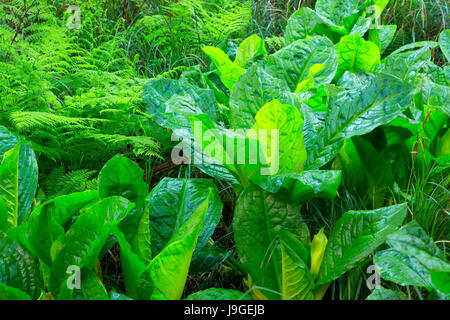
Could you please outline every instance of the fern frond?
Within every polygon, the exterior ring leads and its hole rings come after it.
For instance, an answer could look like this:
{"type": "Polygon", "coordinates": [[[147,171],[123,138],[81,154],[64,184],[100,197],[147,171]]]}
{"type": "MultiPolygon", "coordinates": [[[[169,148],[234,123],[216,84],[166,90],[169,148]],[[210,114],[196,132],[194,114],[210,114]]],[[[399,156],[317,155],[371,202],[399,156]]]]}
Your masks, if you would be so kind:
{"type": "Polygon", "coordinates": [[[87,128],[93,123],[103,122],[108,120],[96,118],[83,118],[69,117],[61,115],[45,112],[13,112],[9,114],[9,119],[12,124],[21,132],[25,131],[29,131],[37,127],[44,127],[48,126],[55,127],[63,125],[73,126],[77,126],[79,128],[87,128]]]}

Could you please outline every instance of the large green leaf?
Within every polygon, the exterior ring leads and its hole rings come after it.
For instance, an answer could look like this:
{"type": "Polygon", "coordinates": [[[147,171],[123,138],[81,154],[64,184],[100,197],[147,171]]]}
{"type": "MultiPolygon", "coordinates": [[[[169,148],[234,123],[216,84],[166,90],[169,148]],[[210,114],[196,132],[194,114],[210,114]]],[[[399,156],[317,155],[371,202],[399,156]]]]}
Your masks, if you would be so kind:
{"type": "Polygon", "coordinates": [[[25,221],[28,216],[29,211],[32,203],[33,203],[37,187],[38,181],[38,167],[36,157],[30,143],[28,142],[26,143],[22,143],[20,148],[19,163],[18,190],[18,223],[25,221]]]}
{"type": "Polygon", "coordinates": [[[388,47],[392,41],[394,37],[397,30],[397,26],[395,25],[381,25],[379,29],[380,49],[380,54],[384,54],[383,53],[388,47]]]}
{"type": "Polygon", "coordinates": [[[282,188],[288,191],[291,199],[299,204],[313,198],[322,198],[333,199],[337,194],[337,190],[340,184],[341,178],[341,171],[333,170],[312,170],[310,171],[303,171],[302,173],[288,174],[283,174],[263,177],[256,182],[262,189],[272,193],[276,193],[282,188]]]}
{"type": "Polygon", "coordinates": [[[204,179],[178,179],[166,177],[152,190],[148,197],[150,203],[149,210],[153,255],[156,256],[167,244],[170,239],[191,215],[204,201],[208,197],[209,189],[212,192],[209,200],[208,209],[203,222],[203,227],[197,242],[197,250],[201,249],[208,241],[212,235],[221,215],[223,206],[220,199],[219,193],[212,180],[204,179]]]}
{"type": "Polygon", "coordinates": [[[450,99],[450,88],[449,86],[437,84],[431,81],[429,78],[425,77],[422,82],[422,86],[421,86],[424,102],[433,107],[437,109],[442,113],[446,115],[446,117],[450,117],[450,105],[448,102],[450,99]]]}
{"type": "Polygon", "coordinates": [[[214,123],[205,115],[190,116],[190,118],[194,140],[201,149],[202,153],[206,157],[197,160],[197,163],[208,164],[211,158],[227,169],[229,173],[234,175],[236,179],[244,186],[248,185],[251,178],[265,173],[270,171],[269,163],[264,154],[263,147],[258,138],[255,134],[249,135],[245,129],[239,130],[232,130],[226,129],[214,123]]]}
{"type": "Polygon", "coordinates": [[[240,66],[240,67],[245,68],[246,64],[253,58],[259,56],[264,56],[268,53],[265,47],[264,40],[257,35],[253,34],[247,38],[242,41],[238,48],[236,52],[236,57],[234,62],[240,66]]]}
{"type": "Polygon", "coordinates": [[[251,128],[255,122],[255,116],[261,107],[272,100],[277,99],[284,103],[289,104],[293,101],[290,92],[291,90],[285,80],[280,79],[275,75],[270,74],[259,64],[254,64],[241,76],[230,97],[230,102],[231,124],[233,128],[251,128]]]}
{"type": "Polygon", "coordinates": [[[316,12],[311,9],[306,7],[302,7],[292,14],[289,19],[286,28],[284,35],[286,42],[286,44],[290,44],[297,40],[306,38],[309,36],[319,35],[323,33],[325,27],[324,22],[321,17],[316,14],[316,12]]]}
{"type": "Polygon", "coordinates": [[[60,300],[109,300],[109,296],[104,285],[95,272],[87,268],[83,268],[80,272],[80,288],[69,288],[66,282],[62,282],[59,293],[57,299],[60,300]]]}
{"type": "Polygon", "coordinates": [[[118,241],[120,248],[120,256],[122,271],[126,288],[127,295],[133,298],[138,298],[138,286],[139,280],[146,267],[145,262],[140,259],[138,255],[134,253],[130,245],[125,237],[119,229],[115,228],[112,231],[112,232],[118,241]]]}
{"type": "MultiPolygon", "coordinates": [[[[7,286],[18,289],[26,293],[33,299],[37,299],[41,293],[41,287],[42,281],[38,265],[28,252],[24,250],[21,246],[7,237],[6,234],[0,231],[0,282],[7,286]]],[[[17,291],[6,290],[13,294],[18,294],[17,291]]]]}
{"type": "Polygon", "coordinates": [[[419,226],[417,222],[413,221],[404,226],[398,231],[388,236],[387,242],[392,248],[377,253],[374,258],[374,262],[383,279],[391,281],[404,286],[412,285],[414,286],[425,287],[430,291],[437,293],[436,298],[447,299],[450,292],[449,280],[450,276],[450,265],[445,256],[428,236],[424,230],[419,226]]]}
{"type": "MultiPolygon", "coordinates": [[[[22,223],[27,217],[36,191],[38,179],[38,170],[36,158],[30,142],[20,143],[19,165],[18,170],[18,193],[17,216],[18,224],[22,223]]],[[[18,139],[4,127],[0,125],[0,164],[2,163],[5,152],[12,149],[18,143],[18,139]]]]}
{"type": "Polygon", "coordinates": [[[388,123],[400,115],[403,110],[407,109],[411,101],[413,92],[413,87],[401,80],[389,75],[381,74],[370,80],[366,86],[352,90],[348,90],[340,92],[333,97],[331,101],[331,105],[328,111],[324,127],[318,133],[311,146],[312,151],[309,155],[308,161],[309,163],[308,168],[318,168],[329,162],[340,150],[345,140],[351,137],[367,133],[379,126],[388,123]]]}
{"type": "Polygon", "coordinates": [[[205,290],[194,293],[188,296],[185,300],[252,300],[251,296],[239,291],[230,289],[214,288],[210,288],[205,290]]]}
{"type": "Polygon", "coordinates": [[[107,162],[102,169],[99,175],[98,189],[100,198],[104,198],[112,196],[120,196],[134,202],[138,205],[142,205],[148,191],[148,186],[143,179],[144,172],[136,163],[120,155],[116,155],[107,162]]]}
{"type": "Polygon", "coordinates": [[[431,288],[431,280],[429,271],[418,261],[414,257],[403,254],[393,249],[388,249],[377,253],[374,258],[374,262],[382,278],[385,280],[391,281],[403,286],[407,286],[409,285],[431,288]]]}
{"type": "Polygon", "coordinates": [[[55,211],[55,202],[50,202],[42,207],[40,214],[32,219],[31,220],[28,227],[29,241],[35,251],[43,262],[50,266],[52,265],[52,260],[50,251],[53,244],[59,237],[65,233],[65,230],[56,216],[55,211]]]}
{"type": "Polygon", "coordinates": [[[213,91],[208,89],[203,89],[183,81],[179,81],[168,79],[152,79],[143,88],[143,100],[147,106],[146,111],[152,118],[156,122],[160,125],[166,128],[170,126],[171,130],[175,128],[173,126],[189,128],[189,123],[185,116],[183,121],[179,120],[173,120],[179,118],[180,114],[196,114],[200,112],[206,113],[212,120],[216,120],[216,115],[218,107],[213,91]],[[189,104],[185,103],[187,101],[191,102],[189,104]],[[183,98],[180,102],[180,97],[183,98]]]}
{"type": "MultiPolygon", "coordinates": [[[[18,144],[13,148],[5,153],[2,164],[0,166],[0,196],[3,200],[7,210],[7,214],[6,225],[0,225],[0,230],[7,231],[17,226],[18,222],[18,204],[19,198],[18,194],[19,166],[20,144],[18,144]]],[[[3,217],[1,220],[5,220],[3,217]]]]}
{"type": "Polygon", "coordinates": [[[380,51],[376,44],[370,41],[366,41],[356,34],[342,37],[336,47],[338,58],[338,68],[336,74],[336,78],[339,79],[344,72],[344,71],[349,70],[354,72],[363,71],[374,73],[380,62],[380,51]]]}
{"type": "Polygon", "coordinates": [[[87,191],[74,193],[57,197],[43,204],[39,205],[36,209],[32,211],[30,219],[31,220],[39,216],[46,205],[50,203],[54,203],[54,211],[53,216],[59,224],[63,225],[67,231],[69,223],[74,215],[84,209],[98,202],[100,199],[98,195],[98,191],[93,190],[91,191],[87,191]]]}
{"type": "Polygon", "coordinates": [[[337,62],[337,54],[333,44],[328,38],[320,36],[317,36],[307,39],[298,40],[278,51],[268,57],[265,65],[267,72],[276,77],[285,80],[292,92],[296,89],[297,85],[305,79],[311,67],[316,64],[321,64],[324,66],[321,71],[314,75],[315,84],[318,85],[331,82],[336,72],[337,62]]]}
{"type": "Polygon", "coordinates": [[[131,243],[133,250],[143,262],[147,264],[151,261],[152,257],[151,238],[150,223],[150,219],[149,210],[150,204],[148,200],[146,200],[144,209],[139,219],[136,230],[134,235],[131,239],[131,243]]]}
{"type": "Polygon", "coordinates": [[[318,0],[315,5],[315,9],[318,14],[328,19],[336,25],[339,26],[343,26],[345,18],[347,18],[356,13],[358,13],[359,5],[361,1],[357,0],[318,0]]]}
{"type": "Polygon", "coordinates": [[[120,155],[116,155],[107,162],[102,169],[99,175],[98,184],[99,195],[101,199],[112,196],[120,196],[125,198],[136,204],[135,209],[121,222],[120,227],[123,232],[132,245],[135,252],[139,251],[138,245],[140,241],[135,237],[140,237],[139,232],[139,227],[137,228],[141,223],[145,223],[142,219],[148,189],[148,185],[143,181],[144,172],[138,164],[125,157],[120,155]]]}
{"type": "Polygon", "coordinates": [[[0,125],[0,163],[2,162],[4,153],[9,150],[13,148],[17,143],[18,141],[15,135],[14,135],[5,127],[0,125]]]}
{"type": "Polygon", "coordinates": [[[388,237],[387,242],[390,246],[401,253],[411,256],[421,263],[430,270],[440,272],[450,272],[450,265],[447,261],[444,255],[415,220],[404,226],[398,231],[388,237]]]}
{"type": "Polygon", "coordinates": [[[313,295],[311,291],[314,283],[313,277],[310,272],[308,264],[309,253],[305,246],[292,235],[287,232],[281,232],[280,235],[281,259],[281,291],[282,299],[304,300],[313,299],[313,295]]]}
{"type": "Polygon", "coordinates": [[[346,172],[347,176],[364,176],[364,181],[359,186],[359,191],[361,195],[366,191],[373,200],[375,207],[380,207],[383,205],[385,198],[385,192],[392,187],[394,180],[391,164],[374,148],[372,144],[360,137],[353,137],[353,142],[358,154],[362,167],[362,171],[354,172],[354,167],[348,167],[349,171],[346,172]]]}
{"type": "Polygon", "coordinates": [[[439,292],[446,296],[447,300],[450,296],[450,272],[439,272],[431,271],[431,282],[432,282],[435,289],[439,292]]]}
{"type": "Polygon", "coordinates": [[[431,46],[429,43],[425,43],[424,46],[419,48],[420,49],[410,51],[411,48],[405,48],[406,51],[393,52],[387,57],[383,60],[383,64],[384,72],[394,75],[400,79],[413,80],[416,78],[419,73],[428,71],[428,68],[431,62],[431,52],[430,50],[431,46]]]}
{"type": "Polygon", "coordinates": [[[53,261],[49,283],[51,292],[56,296],[67,277],[66,271],[69,266],[77,266],[81,269],[85,267],[89,269],[93,268],[96,260],[109,237],[111,230],[126,216],[129,211],[133,209],[134,205],[126,199],[121,197],[110,197],[102,200],[95,205],[88,208],[77,219],[64,236],[59,238],[53,245],[51,250],[53,261]]]}
{"type": "Polygon", "coordinates": [[[281,293],[282,282],[281,273],[281,252],[277,245],[280,231],[285,230],[289,232],[298,240],[309,248],[309,231],[307,226],[301,216],[299,208],[294,204],[289,202],[289,199],[283,194],[271,194],[254,186],[252,186],[242,191],[236,203],[233,225],[234,236],[236,247],[239,257],[243,265],[250,274],[255,284],[261,287],[273,290],[267,291],[263,290],[263,294],[270,298],[280,298],[280,295],[272,292],[275,291],[281,293]]]}
{"type": "Polygon", "coordinates": [[[206,246],[194,252],[189,272],[191,274],[201,274],[213,270],[221,264],[231,256],[234,250],[227,250],[220,248],[217,241],[215,244],[210,246],[206,246]]]}
{"type": "Polygon", "coordinates": [[[270,159],[270,166],[271,170],[270,175],[288,173],[297,173],[302,171],[307,157],[306,153],[306,149],[303,142],[303,134],[302,129],[303,123],[303,119],[298,109],[294,106],[282,104],[277,100],[273,100],[262,107],[255,116],[256,123],[251,130],[255,130],[261,143],[267,147],[262,149],[267,152],[266,159],[270,159]],[[268,140],[262,141],[263,136],[268,140]]]}
{"type": "Polygon", "coordinates": [[[447,59],[448,62],[450,62],[450,30],[448,29],[446,29],[442,31],[439,37],[439,44],[442,51],[447,59]]]}
{"type": "Polygon", "coordinates": [[[406,216],[407,204],[400,204],[369,211],[349,211],[345,213],[339,218],[330,234],[317,280],[317,284],[322,284],[327,283],[337,278],[347,271],[351,269],[364,259],[374,250],[386,240],[387,236],[395,231],[402,223],[406,216]]]}
{"type": "Polygon", "coordinates": [[[237,63],[231,61],[227,54],[220,49],[215,47],[203,47],[202,49],[205,54],[207,54],[217,68],[218,70],[218,74],[223,84],[232,92],[234,87],[238,81],[240,77],[246,70],[237,63]]]}
{"type": "Polygon", "coordinates": [[[378,288],[373,290],[371,294],[365,299],[367,300],[408,300],[408,297],[401,292],[383,288],[378,288]]]}
{"type": "Polygon", "coordinates": [[[212,195],[212,191],[210,191],[207,198],[190,216],[172,236],[168,244],[152,261],[141,277],[151,283],[151,296],[146,298],[150,298],[154,300],[177,300],[181,298],[186,280],[193,252],[197,244],[197,240],[201,232],[203,225],[203,221],[207,212],[209,200],[212,195]]]}

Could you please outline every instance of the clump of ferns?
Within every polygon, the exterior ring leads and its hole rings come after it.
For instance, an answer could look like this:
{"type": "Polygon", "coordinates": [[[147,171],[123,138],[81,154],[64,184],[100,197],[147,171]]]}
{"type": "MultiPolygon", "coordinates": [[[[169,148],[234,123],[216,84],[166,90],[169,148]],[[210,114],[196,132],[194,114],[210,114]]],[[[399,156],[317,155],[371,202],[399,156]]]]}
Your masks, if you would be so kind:
{"type": "Polygon", "coordinates": [[[47,199],[50,199],[58,196],[70,194],[76,192],[80,192],[88,190],[96,190],[98,185],[97,178],[97,171],[84,169],[76,170],[66,170],[62,165],[51,170],[48,174],[44,175],[40,182],[41,188],[43,189],[47,199]]]}

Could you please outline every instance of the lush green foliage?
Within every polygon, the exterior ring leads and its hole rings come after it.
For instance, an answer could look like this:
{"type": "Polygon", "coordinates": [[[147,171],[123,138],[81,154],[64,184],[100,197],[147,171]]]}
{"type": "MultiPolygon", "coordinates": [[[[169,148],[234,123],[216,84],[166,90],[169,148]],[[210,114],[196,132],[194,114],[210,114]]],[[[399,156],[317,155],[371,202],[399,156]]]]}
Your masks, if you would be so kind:
{"type": "Polygon", "coordinates": [[[67,15],[57,2],[32,2],[13,0],[0,4],[0,109],[0,299],[295,299],[449,299],[448,226],[448,195],[450,155],[449,105],[450,97],[450,30],[444,30],[430,39],[395,47],[396,24],[379,24],[377,18],[393,8],[391,1],[319,0],[312,6],[298,8],[285,22],[275,27],[284,34],[251,33],[254,29],[255,2],[231,0],[181,1],[162,6],[141,1],[81,1],[82,28],[71,30],[65,25],[67,15]],[[375,288],[365,288],[366,268],[373,264],[383,283],[375,288]]]}

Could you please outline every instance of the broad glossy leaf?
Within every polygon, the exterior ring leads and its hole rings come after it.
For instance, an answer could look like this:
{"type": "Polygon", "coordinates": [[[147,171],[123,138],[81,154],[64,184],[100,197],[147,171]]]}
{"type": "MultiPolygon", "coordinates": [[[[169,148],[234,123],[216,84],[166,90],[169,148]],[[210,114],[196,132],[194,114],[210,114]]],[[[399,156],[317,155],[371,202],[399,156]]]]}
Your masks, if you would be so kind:
{"type": "MultiPolygon", "coordinates": [[[[244,190],[240,195],[236,204],[233,224],[234,238],[238,255],[244,267],[248,270],[255,284],[261,287],[267,288],[276,292],[281,292],[281,252],[277,245],[278,241],[278,235],[281,230],[285,230],[289,232],[306,246],[309,246],[309,231],[307,226],[301,216],[299,208],[294,204],[289,202],[289,199],[283,194],[271,194],[253,186],[244,190]]],[[[263,292],[269,298],[281,298],[277,294],[267,291],[263,292]]]]}
{"type": "Polygon", "coordinates": [[[201,122],[205,121],[212,125],[208,126],[207,130],[211,128],[216,128],[213,122],[204,114],[200,115],[194,116],[193,123],[194,125],[192,130],[189,123],[189,128],[185,129],[175,129],[174,134],[180,141],[173,150],[171,156],[172,160],[177,159],[178,163],[188,162],[195,165],[202,171],[208,175],[221,180],[227,181],[233,184],[237,184],[239,183],[234,174],[232,169],[216,159],[206,154],[202,151],[202,147],[197,143],[204,144],[196,141],[193,132],[198,128],[202,131],[204,124],[201,122]],[[196,127],[196,121],[198,121],[196,127]],[[183,152],[181,156],[181,151],[183,152]]]}
{"type": "Polygon", "coordinates": [[[358,211],[349,211],[343,214],[337,221],[329,237],[317,281],[317,285],[327,283],[337,278],[347,271],[354,267],[385,241],[388,235],[396,231],[406,217],[407,205],[405,204],[391,206],[369,211],[364,210],[358,211]]]}
{"type": "Polygon", "coordinates": [[[297,40],[304,39],[310,36],[319,35],[323,33],[325,27],[324,22],[321,17],[316,14],[312,9],[305,7],[300,8],[291,15],[288,21],[284,35],[286,40],[286,44],[290,44],[297,40]]]}
{"type": "Polygon", "coordinates": [[[322,264],[324,254],[328,240],[325,234],[324,233],[324,228],[322,228],[316,235],[315,234],[311,243],[311,274],[314,279],[316,278],[319,272],[321,264],[322,264]]]}
{"type": "Polygon", "coordinates": [[[8,238],[5,233],[0,231],[0,282],[6,285],[20,290],[29,295],[32,299],[36,299],[40,296],[42,280],[40,275],[39,266],[27,251],[26,251],[17,243],[8,238]]]}
{"type": "Polygon", "coordinates": [[[408,297],[401,292],[383,288],[377,288],[379,289],[374,289],[370,295],[365,299],[367,300],[408,300],[408,297]]]}
{"type": "Polygon", "coordinates": [[[367,85],[370,80],[370,79],[374,77],[371,73],[361,72],[355,73],[351,71],[345,71],[342,76],[338,79],[337,85],[342,88],[347,90],[351,90],[357,88],[361,88],[367,85]]]}
{"type": "Polygon", "coordinates": [[[315,5],[315,9],[318,14],[332,21],[335,25],[342,26],[344,25],[344,19],[358,12],[359,5],[360,1],[356,0],[318,0],[315,5]]]}
{"type": "Polygon", "coordinates": [[[394,75],[401,79],[412,80],[417,77],[420,72],[427,71],[431,60],[430,46],[428,44],[417,50],[402,52],[393,52],[387,57],[383,60],[383,68],[384,72],[394,75]]]}
{"type": "Polygon", "coordinates": [[[359,185],[359,191],[362,195],[363,192],[368,192],[369,197],[373,200],[375,207],[380,207],[384,204],[386,190],[392,187],[394,180],[391,164],[372,146],[372,144],[360,137],[353,137],[352,139],[362,165],[362,172],[354,172],[354,167],[348,167],[350,171],[346,171],[347,177],[352,175],[359,176],[364,175],[363,183],[359,185]]]}
{"type": "Polygon", "coordinates": [[[268,53],[265,47],[264,40],[257,35],[253,34],[247,38],[242,41],[238,48],[236,52],[236,57],[234,62],[240,66],[244,69],[248,61],[255,57],[260,56],[264,56],[268,53]]]}
{"type": "MultiPolygon", "coordinates": [[[[36,158],[29,142],[24,142],[16,145],[6,153],[4,168],[0,164],[0,175],[4,175],[8,174],[9,178],[3,182],[3,188],[8,188],[8,192],[4,189],[1,192],[5,198],[9,198],[7,207],[10,214],[14,211],[13,215],[10,215],[10,224],[14,219],[16,225],[22,223],[27,217],[37,188],[38,172],[36,158]],[[17,191],[13,191],[14,187],[7,182],[7,180],[15,185],[17,177],[17,191]],[[14,150],[20,150],[18,157],[14,150]],[[15,194],[17,192],[17,199],[13,199],[15,194]],[[18,165],[17,170],[15,165],[18,165]]],[[[0,149],[0,158],[3,158],[4,154],[2,150],[10,146],[17,141],[13,135],[9,136],[7,132],[2,132],[0,127],[0,135],[5,134],[2,138],[5,140],[0,149]]],[[[3,159],[0,159],[1,164],[3,159]]]]}
{"type": "Polygon", "coordinates": [[[168,244],[152,261],[144,273],[143,277],[151,279],[152,287],[151,299],[156,300],[177,300],[181,298],[186,280],[193,252],[197,244],[197,240],[203,227],[203,221],[208,209],[209,197],[213,195],[211,191],[208,197],[181,226],[173,235],[168,244]]]}
{"type": "Polygon", "coordinates": [[[41,214],[42,210],[46,205],[50,203],[54,203],[54,211],[53,216],[58,223],[64,226],[67,231],[69,223],[74,215],[86,208],[98,202],[100,199],[98,195],[98,191],[94,190],[92,191],[87,191],[75,193],[54,198],[51,200],[37,207],[31,214],[31,219],[33,219],[41,214]]]}
{"type": "Polygon", "coordinates": [[[383,53],[388,47],[392,41],[394,37],[397,30],[397,26],[395,25],[381,25],[379,29],[380,49],[380,53],[383,54],[383,53]]]}
{"type": "Polygon", "coordinates": [[[421,86],[424,102],[433,107],[437,109],[448,117],[450,117],[450,104],[447,102],[450,101],[450,87],[448,86],[437,84],[433,82],[427,78],[424,78],[422,82],[422,86],[421,86]]]}
{"type": "Polygon", "coordinates": [[[318,85],[331,82],[336,72],[337,61],[337,54],[333,44],[328,38],[320,36],[317,36],[307,39],[298,40],[278,51],[268,57],[265,65],[267,72],[274,76],[286,81],[292,92],[296,89],[297,85],[305,79],[310,68],[316,64],[324,64],[323,69],[314,76],[316,85],[318,85]]]}
{"type": "Polygon", "coordinates": [[[66,280],[67,276],[66,271],[69,266],[77,266],[81,269],[84,267],[92,269],[113,228],[134,208],[134,205],[125,198],[117,197],[110,197],[102,200],[95,205],[90,207],[81,215],[77,219],[64,236],[54,243],[52,249],[54,256],[51,272],[50,281],[50,290],[57,296],[62,283],[66,280]]]}
{"type": "Polygon", "coordinates": [[[342,37],[340,41],[336,46],[338,58],[338,63],[339,65],[336,74],[336,78],[339,79],[344,72],[344,71],[349,70],[354,72],[363,71],[374,73],[376,68],[380,62],[380,50],[373,42],[364,40],[357,34],[342,37]]]}
{"type": "Polygon", "coordinates": [[[281,232],[280,235],[281,261],[281,277],[282,281],[281,286],[281,291],[282,299],[306,300],[313,299],[313,295],[311,291],[314,281],[308,266],[308,252],[304,245],[300,242],[292,235],[287,232],[281,232]]]}
{"type": "Polygon", "coordinates": [[[55,213],[55,202],[49,202],[43,206],[39,215],[34,217],[29,223],[28,230],[28,235],[29,241],[35,252],[38,254],[39,258],[49,266],[53,265],[50,251],[53,244],[59,237],[65,233],[65,231],[61,223],[55,213]]]}
{"type": "Polygon", "coordinates": [[[202,291],[196,292],[188,296],[185,300],[252,300],[251,296],[239,291],[230,289],[215,288],[211,288],[202,291]]]}
{"type": "Polygon", "coordinates": [[[133,250],[144,263],[147,264],[151,261],[152,257],[151,240],[150,222],[149,207],[150,206],[149,201],[146,201],[144,209],[138,222],[137,228],[133,237],[131,240],[131,243],[133,250]]]}
{"type": "Polygon", "coordinates": [[[374,263],[380,273],[381,277],[385,280],[391,281],[403,286],[407,286],[410,285],[430,288],[432,285],[429,271],[417,260],[414,257],[403,254],[394,249],[388,249],[377,253],[374,258],[374,263]]]}
{"type": "Polygon", "coordinates": [[[413,221],[404,226],[398,231],[388,237],[387,242],[390,246],[399,252],[413,257],[425,266],[429,270],[440,272],[450,272],[450,265],[443,254],[416,221],[413,221]]]}
{"type": "Polygon", "coordinates": [[[114,196],[121,196],[135,203],[139,206],[142,205],[148,190],[148,186],[143,179],[144,171],[134,162],[120,155],[116,155],[106,163],[100,172],[98,182],[99,197],[103,199],[104,198],[114,196]]]}
{"type": "Polygon", "coordinates": [[[18,194],[19,161],[20,149],[20,144],[18,144],[13,148],[5,153],[2,164],[0,166],[0,198],[2,198],[6,206],[8,215],[7,218],[7,224],[3,226],[0,226],[0,229],[6,231],[16,227],[18,223],[18,203],[19,199],[18,194]]]}
{"type": "Polygon", "coordinates": [[[303,119],[298,109],[294,106],[282,104],[277,100],[273,100],[262,107],[255,116],[256,123],[252,128],[258,135],[260,142],[267,147],[262,149],[267,151],[266,159],[270,159],[271,174],[296,173],[301,172],[307,158],[306,151],[303,141],[303,133],[302,131],[303,119]],[[267,137],[267,141],[262,141],[263,136],[267,137]]]}
{"type": "Polygon", "coordinates": [[[440,292],[445,295],[450,295],[450,272],[438,272],[432,271],[430,272],[431,276],[431,280],[433,284],[434,287],[440,292]]]}
{"type": "Polygon", "coordinates": [[[280,190],[283,189],[287,190],[292,200],[300,204],[312,198],[322,198],[333,199],[337,194],[337,190],[340,184],[341,178],[341,171],[333,170],[312,170],[310,171],[304,171],[298,174],[283,174],[264,177],[255,182],[263,189],[272,193],[276,193],[280,190]]]}
{"type": "Polygon", "coordinates": [[[231,61],[227,54],[220,49],[215,47],[204,47],[202,49],[205,54],[207,54],[217,68],[218,70],[218,74],[223,84],[232,92],[234,87],[237,82],[238,82],[239,78],[245,71],[239,64],[231,61]]]}
{"type": "MultiPolygon", "coordinates": [[[[121,222],[120,226],[128,240],[130,240],[133,246],[137,245],[136,240],[132,239],[136,237],[136,232],[140,231],[136,228],[140,223],[142,214],[144,210],[145,200],[148,190],[148,185],[143,181],[144,172],[138,164],[120,155],[116,155],[106,163],[100,172],[98,182],[99,198],[104,198],[112,196],[120,196],[125,198],[136,204],[135,209],[121,222]]],[[[134,248],[135,252],[140,249],[134,248]]]]}
{"type": "Polygon", "coordinates": [[[190,117],[193,135],[196,143],[201,147],[202,152],[206,157],[199,162],[208,164],[210,159],[213,159],[226,168],[244,186],[248,185],[251,178],[270,173],[270,164],[265,155],[264,148],[266,148],[259,140],[256,134],[249,134],[246,129],[236,130],[232,130],[226,129],[214,123],[205,115],[199,115],[190,117]]]}
{"type": "Polygon", "coordinates": [[[220,199],[219,193],[212,180],[206,179],[178,179],[166,177],[152,190],[148,196],[150,203],[149,210],[153,255],[155,256],[163,249],[170,239],[191,215],[205,200],[208,196],[209,190],[212,192],[209,200],[208,209],[203,222],[203,227],[198,239],[197,250],[201,249],[207,242],[212,235],[222,213],[223,206],[220,199]]]}
{"type": "Polygon", "coordinates": [[[75,215],[100,200],[97,191],[86,191],[57,197],[37,207],[31,214],[28,222],[23,227],[23,232],[19,234],[20,242],[27,247],[31,247],[30,251],[37,255],[50,267],[52,263],[50,250],[53,244],[70,226],[75,215]]]}
{"type": "Polygon", "coordinates": [[[0,230],[3,231],[7,231],[8,228],[9,230],[8,215],[8,211],[4,200],[0,196],[0,230]]]}
{"type": "Polygon", "coordinates": [[[410,43],[403,46],[397,49],[391,53],[391,55],[395,55],[399,53],[409,51],[415,49],[421,49],[425,48],[430,49],[435,48],[439,45],[437,42],[433,41],[418,41],[416,42],[410,43]]]}
{"type": "Polygon", "coordinates": [[[312,149],[308,159],[309,164],[308,169],[318,168],[329,162],[338,153],[342,146],[345,139],[355,136],[367,133],[379,126],[388,123],[400,115],[403,110],[407,109],[411,101],[413,92],[413,87],[391,75],[381,74],[370,80],[367,86],[341,92],[336,95],[332,98],[331,105],[326,117],[325,126],[319,131],[315,140],[311,145],[312,149]]]}
{"type": "Polygon", "coordinates": [[[80,277],[81,282],[80,285],[80,289],[75,288],[71,289],[68,286],[66,282],[62,282],[57,299],[60,300],[109,300],[109,296],[101,280],[100,280],[95,272],[87,268],[83,268],[80,272],[81,272],[80,277]]]}
{"type": "Polygon", "coordinates": [[[373,18],[373,16],[370,16],[366,17],[360,16],[354,25],[353,25],[349,35],[357,34],[361,37],[364,37],[368,30],[369,32],[369,37],[368,35],[369,40],[373,41],[374,42],[378,45],[378,39],[375,40],[377,41],[371,40],[377,36],[374,37],[374,33],[378,33],[378,30],[371,29],[371,26],[372,28],[374,23],[373,18]]]}
{"type": "Polygon", "coordinates": [[[31,298],[28,294],[24,292],[19,289],[12,287],[6,285],[1,282],[0,283],[0,300],[31,300],[31,298]]]}
{"type": "Polygon", "coordinates": [[[15,135],[10,132],[6,127],[0,125],[0,164],[3,160],[3,156],[5,152],[11,149],[16,145],[18,141],[15,135]]]}
{"type": "Polygon", "coordinates": [[[259,64],[254,64],[241,76],[239,81],[236,85],[230,97],[230,102],[231,124],[233,128],[251,128],[255,122],[254,117],[262,106],[275,99],[279,99],[282,103],[291,104],[292,100],[291,94],[291,90],[285,80],[280,79],[275,75],[270,74],[259,64]]]}
{"type": "Polygon", "coordinates": [[[449,154],[450,154],[450,129],[447,129],[447,130],[443,136],[440,139],[437,145],[436,150],[436,155],[439,157],[443,157],[449,154]]]}
{"type": "Polygon", "coordinates": [[[18,190],[18,222],[19,224],[26,220],[32,203],[34,200],[38,182],[38,167],[36,157],[30,143],[28,142],[26,143],[22,143],[20,148],[19,163],[18,190]]]}
{"type": "Polygon", "coordinates": [[[123,294],[112,291],[110,293],[110,300],[133,300],[133,299],[123,294]]]}
{"type": "Polygon", "coordinates": [[[201,274],[215,269],[233,254],[233,250],[226,250],[221,248],[216,244],[215,244],[211,246],[206,246],[200,249],[194,253],[190,267],[189,274],[201,274]]]}
{"type": "Polygon", "coordinates": [[[112,232],[118,241],[120,248],[120,256],[122,271],[124,278],[126,289],[127,295],[133,298],[138,298],[138,286],[139,280],[146,267],[146,265],[132,249],[126,238],[120,230],[115,227],[112,232]]]}
{"type": "MultiPolygon", "coordinates": [[[[173,119],[179,117],[180,111],[187,115],[201,111],[207,114],[212,120],[216,120],[216,111],[218,107],[213,91],[208,89],[202,89],[186,82],[167,79],[152,79],[143,88],[143,100],[147,106],[146,111],[156,123],[166,128],[168,123],[177,123],[179,127],[189,128],[189,123],[186,118],[184,124],[180,124],[179,121],[173,121],[173,119]],[[194,101],[195,105],[186,106],[183,102],[176,106],[172,105],[177,102],[177,97],[185,97],[189,101],[194,101]]],[[[173,126],[171,129],[175,129],[173,126]]]]}
{"type": "Polygon", "coordinates": [[[440,33],[439,40],[439,44],[442,51],[447,59],[448,62],[450,62],[450,31],[449,29],[445,29],[440,33]]]}

